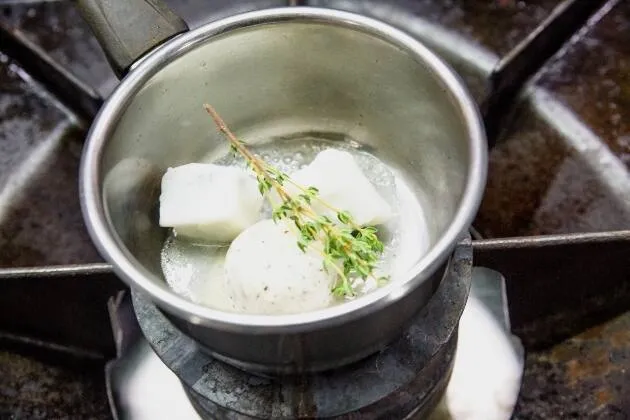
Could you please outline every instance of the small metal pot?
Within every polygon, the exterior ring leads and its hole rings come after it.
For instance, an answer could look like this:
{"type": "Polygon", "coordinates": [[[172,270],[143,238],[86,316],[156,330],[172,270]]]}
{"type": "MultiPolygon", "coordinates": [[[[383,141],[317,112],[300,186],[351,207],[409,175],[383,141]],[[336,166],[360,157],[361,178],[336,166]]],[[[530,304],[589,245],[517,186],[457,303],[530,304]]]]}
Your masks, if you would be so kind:
{"type": "Polygon", "coordinates": [[[81,199],[85,220],[94,243],[128,285],[147,296],[176,326],[217,357],[245,369],[272,372],[312,371],[332,368],[355,361],[375,351],[395,338],[431,297],[445,275],[450,255],[466,234],[480,203],[486,176],[487,154],[485,137],[476,107],[460,80],[436,55],[412,38],[386,24],[354,14],[315,8],[283,8],[252,12],[220,20],[188,32],[184,23],[155,0],[77,1],[119,75],[127,74],[99,113],[88,136],[80,171],[81,199]],[[194,303],[174,293],[165,283],[160,266],[160,250],[167,232],[158,226],[157,213],[160,179],[166,168],[198,160],[203,156],[228,150],[225,142],[203,110],[202,103],[211,103],[240,137],[255,143],[277,136],[292,138],[301,133],[319,133],[332,138],[351,138],[411,179],[429,222],[431,249],[419,257],[407,276],[354,301],[315,312],[278,316],[259,316],[221,312],[194,303]],[[148,52],[151,43],[162,43],[148,52]]]}

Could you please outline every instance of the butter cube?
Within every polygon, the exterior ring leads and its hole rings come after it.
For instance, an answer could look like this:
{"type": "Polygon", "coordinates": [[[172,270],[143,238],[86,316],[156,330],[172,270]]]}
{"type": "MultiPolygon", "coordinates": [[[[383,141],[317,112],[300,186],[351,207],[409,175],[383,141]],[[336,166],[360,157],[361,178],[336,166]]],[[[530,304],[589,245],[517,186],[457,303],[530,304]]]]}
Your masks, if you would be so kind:
{"type": "Polygon", "coordinates": [[[259,220],[263,199],[258,190],[257,181],[242,169],[212,164],[192,163],[168,169],[162,179],[160,202],[160,226],[174,228],[176,234],[195,240],[224,243],[233,240],[244,230],[259,220]]]}
{"type": "MultiPolygon", "coordinates": [[[[290,176],[296,183],[304,187],[314,187],[318,189],[318,197],[336,209],[349,212],[357,224],[362,226],[383,224],[393,216],[391,206],[386,202],[360,168],[350,153],[332,149],[328,149],[319,153],[310,164],[290,176]]],[[[336,214],[315,199],[311,205],[316,212],[336,218],[336,214]]],[[[287,183],[287,188],[292,194],[300,192],[297,188],[287,183]]]]}

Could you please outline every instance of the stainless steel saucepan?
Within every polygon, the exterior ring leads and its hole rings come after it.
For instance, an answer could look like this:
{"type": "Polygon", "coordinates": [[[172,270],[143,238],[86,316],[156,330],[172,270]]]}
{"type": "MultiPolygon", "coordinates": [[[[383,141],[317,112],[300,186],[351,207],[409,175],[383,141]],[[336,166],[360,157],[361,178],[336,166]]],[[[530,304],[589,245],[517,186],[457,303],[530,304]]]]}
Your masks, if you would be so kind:
{"type": "Polygon", "coordinates": [[[445,275],[452,253],[465,236],[478,208],[485,183],[487,159],[486,141],[478,112],[466,89],[447,65],[419,42],[387,24],[354,14],[317,8],[282,8],[257,11],[234,16],[188,31],[186,24],[157,0],[77,0],[77,4],[96,34],[118,76],[125,77],[99,113],[89,133],[81,163],[80,184],[82,207],[91,238],[122,280],[138,292],[147,296],[175,325],[213,355],[242,368],[268,372],[286,372],[334,368],[373,353],[396,337],[431,297],[445,275]],[[298,138],[300,133],[325,133],[331,138],[350,138],[401,172],[412,184],[429,220],[430,250],[419,256],[407,276],[356,300],[315,312],[278,316],[259,316],[221,312],[195,303],[173,292],[166,284],[160,266],[160,250],[167,233],[157,222],[160,179],[166,168],[195,161],[214,153],[221,155],[228,147],[201,106],[211,102],[235,132],[249,142],[260,142],[275,136],[298,138]]]}

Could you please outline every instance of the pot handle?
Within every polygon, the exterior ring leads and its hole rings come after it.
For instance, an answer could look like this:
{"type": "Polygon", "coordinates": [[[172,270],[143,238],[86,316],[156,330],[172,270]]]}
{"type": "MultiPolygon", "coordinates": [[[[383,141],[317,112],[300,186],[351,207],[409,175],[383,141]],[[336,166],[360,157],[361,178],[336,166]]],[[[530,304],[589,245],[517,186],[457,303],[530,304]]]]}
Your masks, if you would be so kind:
{"type": "Polygon", "coordinates": [[[185,21],[174,13],[160,0],[74,0],[81,14],[91,28],[104,51],[111,66],[118,78],[122,78],[133,63],[156,46],[176,35],[187,31],[188,27],[185,21]]]}

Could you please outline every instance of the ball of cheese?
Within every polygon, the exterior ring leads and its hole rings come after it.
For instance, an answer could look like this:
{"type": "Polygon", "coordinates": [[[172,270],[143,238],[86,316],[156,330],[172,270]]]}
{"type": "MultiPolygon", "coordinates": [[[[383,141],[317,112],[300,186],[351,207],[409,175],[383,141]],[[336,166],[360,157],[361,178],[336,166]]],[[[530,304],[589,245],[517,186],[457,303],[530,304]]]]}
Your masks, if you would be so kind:
{"type": "Polygon", "coordinates": [[[232,243],[228,250],[225,263],[225,289],[237,312],[255,314],[286,314],[299,313],[324,308],[331,304],[331,288],[334,278],[323,269],[323,258],[318,252],[309,249],[304,253],[297,247],[297,236],[287,223],[281,222],[276,223],[271,220],[263,220],[243,231],[232,243]]]}

